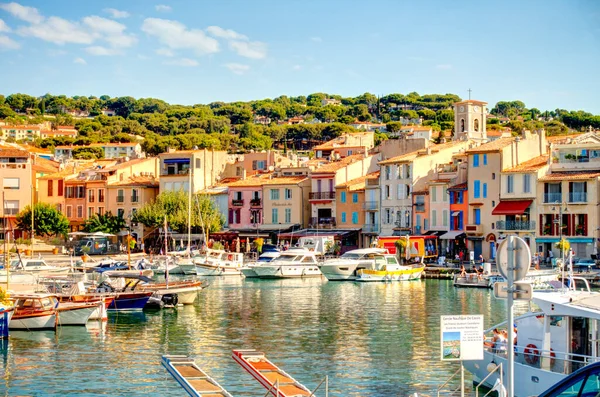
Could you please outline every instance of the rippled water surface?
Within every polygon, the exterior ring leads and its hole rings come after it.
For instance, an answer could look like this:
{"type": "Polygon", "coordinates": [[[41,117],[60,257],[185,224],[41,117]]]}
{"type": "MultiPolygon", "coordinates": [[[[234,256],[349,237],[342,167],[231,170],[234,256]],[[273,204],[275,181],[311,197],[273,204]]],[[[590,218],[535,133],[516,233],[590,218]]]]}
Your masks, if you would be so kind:
{"type": "Polygon", "coordinates": [[[457,364],[440,362],[439,316],[447,314],[484,314],[486,327],[505,319],[505,302],[494,298],[490,290],[455,289],[449,281],[428,280],[388,284],[335,283],[317,279],[299,280],[244,280],[236,278],[215,278],[210,287],[202,291],[195,306],[152,312],[111,315],[104,327],[91,322],[86,328],[63,328],[55,332],[11,332],[11,337],[0,352],[0,367],[3,371],[0,395],[58,396],[66,394],[84,396],[100,395],[123,396],[184,396],[184,392],[160,364],[161,354],[183,354],[193,356],[198,364],[235,396],[264,396],[266,391],[231,358],[231,349],[252,348],[266,352],[267,357],[312,390],[328,374],[330,379],[330,396],[406,396],[415,392],[430,395],[458,368],[457,364]]]}

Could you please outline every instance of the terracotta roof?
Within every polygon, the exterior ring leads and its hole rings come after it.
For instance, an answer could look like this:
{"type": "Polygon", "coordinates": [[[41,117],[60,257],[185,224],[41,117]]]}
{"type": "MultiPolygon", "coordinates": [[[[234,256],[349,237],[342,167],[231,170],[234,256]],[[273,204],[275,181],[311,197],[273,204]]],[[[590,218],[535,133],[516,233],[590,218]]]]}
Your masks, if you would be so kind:
{"type": "Polygon", "coordinates": [[[359,177],[341,184],[337,185],[336,188],[346,188],[351,191],[356,191],[365,189],[367,179],[378,179],[381,172],[377,171],[372,173],[359,177]]]}
{"type": "Polygon", "coordinates": [[[461,190],[465,189],[465,191],[468,187],[468,183],[464,182],[466,183],[462,183],[454,185],[449,187],[449,190],[461,190]]]}
{"type": "Polygon", "coordinates": [[[137,187],[135,186],[144,187],[159,187],[159,180],[153,177],[141,176],[136,176],[134,177],[129,177],[129,180],[120,181],[108,184],[108,186],[130,186],[137,187]]]}
{"type": "Polygon", "coordinates": [[[556,144],[566,140],[569,139],[577,138],[577,137],[582,135],[586,133],[578,133],[576,134],[560,135],[552,136],[548,136],[547,138],[547,142],[556,144]]]}
{"type": "Polygon", "coordinates": [[[466,151],[467,154],[480,153],[497,152],[505,147],[511,145],[515,138],[509,137],[505,138],[501,138],[491,142],[486,143],[474,148],[470,149],[466,151]]]}
{"type": "Polygon", "coordinates": [[[600,172],[584,171],[582,172],[557,172],[545,175],[539,178],[539,181],[551,181],[574,180],[587,180],[597,178],[600,176],[600,172]]]}
{"type": "Polygon", "coordinates": [[[16,149],[4,148],[0,148],[0,157],[5,158],[13,157],[16,158],[29,158],[29,152],[28,152],[24,150],[16,149]]]}
{"type": "Polygon", "coordinates": [[[334,173],[339,170],[356,161],[364,159],[364,154],[356,154],[354,155],[348,156],[340,160],[328,163],[323,165],[318,168],[313,172],[314,174],[329,173],[334,173]]]}
{"type": "Polygon", "coordinates": [[[41,128],[40,126],[34,125],[2,125],[4,126],[0,126],[0,129],[16,129],[35,130],[40,130],[41,128]]]}
{"type": "Polygon", "coordinates": [[[138,158],[140,159],[135,159],[127,161],[120,162],[118,163],[98,170],[98,172],[109,172],[129,167],[130,166],[142,163],[148,161],[148,162],[155,161],[153,158],[138,158]]]}
{"type": "Polygon", "coordinates": [[[235,181],[228,184],[229,188],[242,187],[256,187],[266,185],[294,184],[296,184],[305,180],[308,178],[306,175],[302,176],[293,176],[275,177],[271,178],[272,174],[262,174],[259,175],[235,181]]]}
{"type": "Polygon", "coordinates": [[[40,132],[42,133],[40,134],[51,135],[77,135],[77,131],[75,130],[45,130],[40,132]]]}
{"type": "Polygon", "coordinates": [[[134,143],[129,142],[131,143],[97,143],[89,145],[89,146],[96,147],[130,147],[138,145],[138,143],[132,142],[134,143]]]}
{"type": "Polygon", "coordinates": [[[60,170],[57,172],[38,178],[39,180],[60,179],[65,179],[70,177],[74,177],[78,176],[80,172],[90,169],[97,165],[92,162],[84,162],[86,163],[81,163],[73,167],[73,164],[66,165],[64,169],[60,170]]]}
{"type": "Polygon", "coordinates": [[[548,164],[548,160],[549,156],[547,155],[542,155],[524,162],[514,167],[506,169],[501,172],[514,173],[531,172],[536,171],[548,164]]]}
{"type": "Polygon", "coordinates": [[[33,146],[25,145],[20,146],[25,150],[31,153],[40,153],[49,155],[53,153],[48,149],[46,148],[40,148],[33,146]]]}
{"type": "Polygon", "coordinates": [[[33,169],[34,171],[39,172],[50,173],[54,173],[58,171],[59,169],[60,164],[57,162],[50,160],[45,159],[41,157],[36,157],[34,160],[33,169]]]}

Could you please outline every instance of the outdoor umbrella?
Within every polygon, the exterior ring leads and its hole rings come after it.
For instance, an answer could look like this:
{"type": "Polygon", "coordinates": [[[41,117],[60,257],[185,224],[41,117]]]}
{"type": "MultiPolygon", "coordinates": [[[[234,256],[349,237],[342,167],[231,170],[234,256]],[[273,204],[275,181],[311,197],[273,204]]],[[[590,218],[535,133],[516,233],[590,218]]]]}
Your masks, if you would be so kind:
{"type": "Polygon", "coordinates": [[[238,254],[240,251],[240,241],[239,236],[236,240],[235,245],[235,249],[238,254]]]}
{"type": "Polygon", "coordinates": [[[250,251],[250,244],[249,239],[246,239],[246,253],[249,253],[250,251]]]}

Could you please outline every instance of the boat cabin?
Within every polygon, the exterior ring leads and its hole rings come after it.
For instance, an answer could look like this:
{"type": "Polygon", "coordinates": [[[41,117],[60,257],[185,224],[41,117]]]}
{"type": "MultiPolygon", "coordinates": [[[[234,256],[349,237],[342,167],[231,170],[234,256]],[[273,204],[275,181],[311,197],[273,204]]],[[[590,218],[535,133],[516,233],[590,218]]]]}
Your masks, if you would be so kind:
{"type": "Polygon", "coordinates": [[[21,315],[25,315],[25,314],[43,311],[49,311],[58,307],[58,300],[55,295],[43,294],[33,294],[29,295],[17,295],[13,296],[15,308],[15,314],[21,315]]]}

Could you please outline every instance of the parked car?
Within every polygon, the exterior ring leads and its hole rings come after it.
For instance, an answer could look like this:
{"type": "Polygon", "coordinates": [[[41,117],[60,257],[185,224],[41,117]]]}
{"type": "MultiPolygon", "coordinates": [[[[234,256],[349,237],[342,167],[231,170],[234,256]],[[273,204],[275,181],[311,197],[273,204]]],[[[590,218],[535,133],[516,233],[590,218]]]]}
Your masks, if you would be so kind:
{"type": "Polygon", "coordinates": [[[594,397],[598,395],[600,391],[600,363],[598,362],[581,368],[552,386],[547,390],[539,395],[538,397],[563,397],[567,396],[580,397],[594,397]]]}
{"type": "Polygon", "coordinates": [[[583,271],[589,271],[594,267],[596,266],[596,262],[592,259],[588,259],[578,258],[578,259],[573,261],[573,268],[574,270],[583,271]]]}

